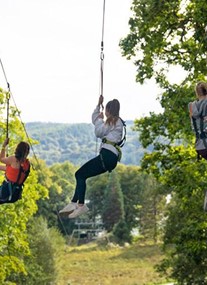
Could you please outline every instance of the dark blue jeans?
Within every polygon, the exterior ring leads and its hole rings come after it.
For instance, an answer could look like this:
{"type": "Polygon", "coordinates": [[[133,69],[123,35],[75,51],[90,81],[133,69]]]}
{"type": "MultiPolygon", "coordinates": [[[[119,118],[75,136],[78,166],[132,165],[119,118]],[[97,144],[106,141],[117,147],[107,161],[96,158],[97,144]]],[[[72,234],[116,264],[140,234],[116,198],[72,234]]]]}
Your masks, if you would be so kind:
{"type": "Polygon", "coordinates": [[[72,202],[79,202],[80,204],[84,204],[85,199],[86,185],[86,179],[92,177],[99,175],[108,171],[110,172],[116,167],[118,160],[118,156],[116,155],[112,152],[106,149],[102,148],[99,155],[96,157],[90,160],[81,167],[79,168],[75,174],[76,182],[76,187],[74,195],[72,199],[72,202]]]}
{"type": "Polygon", "coordinates": [[[198,157],[199,159],[199,156],[203,157],[206,161],[207,159],[207,149],[203,149],[201,150],[197,150],[198,157]]]}
{"type": "Polygon", "coordinates": [[[13,203],[20,199],[21,199],[22,189],[23,191],[23,186],[15,183],[9,182],[5,180],[4,180],[1,186],[0,187],[0,204],[9,203],[13,203]]]}

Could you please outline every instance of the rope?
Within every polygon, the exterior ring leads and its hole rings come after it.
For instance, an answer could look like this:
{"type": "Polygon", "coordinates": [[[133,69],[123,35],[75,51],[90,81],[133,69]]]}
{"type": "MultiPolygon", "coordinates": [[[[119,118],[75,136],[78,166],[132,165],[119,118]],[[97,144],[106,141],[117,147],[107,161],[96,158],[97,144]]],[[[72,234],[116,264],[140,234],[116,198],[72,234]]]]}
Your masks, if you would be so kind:
{"type": "MultiPolygon", "coordinates": [[[[103,8],[102,25],[102,30],[101,45],[100,60],[101,60],[100,63],[100,88],[99,86],[100,90],[99,90],[100,92],[100,96],[102,95],[103,97],[103,78],[104,80],[103,76],[104,62],[104,34],[105,18],[105,0],[103,2],[103,8]]],[[[103,104],[101,106],[103,111],[104,107],[103,104]]]]}
{"type": "Polygon", "coordinates": [[[6,74],[4,68],[1,58],[0,57],[0,61],[3,73],[8,87],[8,90],[10,86],[8,82],[6,74]]]}
{"type": "Polygon", "coordinates": [[[6,138],[10,137],[9,136],[9,103],[11,96],[13,101],[19,117],[21,123],[23,127],[23,129],[25,133],[29,144],[32,151],[34,157],[38,165],[39,166],[40,166],[39,162],[35,153],[32,145],[29,136],[25,127],[25,125],[22,120],[20,115],[20,111],[18,109],[15,101],[11,91],[10,89],[10,85],[7,79],[7,78],[3,64],[1,59],[0,57],[0,62],[5,79],[5,80],[7,84],[8,89],[7,98],[7,111],[6,128],[6,138]]]}
{"type": "Polygon", "coordinates": [[[10,94],[10,88],[9,91],[7,93],[7,111],[6,126],[6,137],[8,140],[9,136],[9,108],[10,94]]]}
{"type": "MultiPolygon", "coordinates": [[[[103,78],[104,72],[103,74],[104,68],[104,35],[105,17],[105,0],[103,0],[103,6],[102,23],[102,27],[101,44],[100,61],[100,74],[99,91],[99,96],[103,96],[103,84],[104,76],[103,78]]],[[[98,150],[98,139],[96,136],[96,144],[95,153],[97,156],[98,150]]],[[[102,103],[101,106],[103,112],[104,108],[103,104],[102,103]]]]}
{"type": "Polygon", "coordinates": [[[56,212],[61,225],[64,231],[66,236],[70,236],[69,235],[65,227],[60,215],[58,209],[56,209],[56,212]]]}
{"type": "Polygon", "coordinates": [[[36,155],[34,151],[34,149],[31,143],[31,141],[26,129],[25,125],[22,120],[21,117],[19,109],[17,107],[16,103],[12,94],[13,93],[10,93],[13,101],[14,103],[14,105],[17,111],[18,116],[22,125],[23,129],[25,133],[29,144],[32,151],[34,157],[38,165],[39,167],[40,165],[36,155]]]}
{"type": "MultiPolygon", "coordinates": [[[[101,44],[100,61],[100,74],[99,91],[99,96],[103,96],[103,84],[104,76],[103,78],[104,72],[103,73],[104,69],[104,35],[105,17],[105,0],[103,0],[103,6],[102,23],[102,27],[101,44]]],[[[98,150],[98,139],[96,136],[96,142],[95,153],[97,156],[98,150]]],[[[102,103],[101,106],[103,112],[104,108],[103,104],[102,103]]]]}

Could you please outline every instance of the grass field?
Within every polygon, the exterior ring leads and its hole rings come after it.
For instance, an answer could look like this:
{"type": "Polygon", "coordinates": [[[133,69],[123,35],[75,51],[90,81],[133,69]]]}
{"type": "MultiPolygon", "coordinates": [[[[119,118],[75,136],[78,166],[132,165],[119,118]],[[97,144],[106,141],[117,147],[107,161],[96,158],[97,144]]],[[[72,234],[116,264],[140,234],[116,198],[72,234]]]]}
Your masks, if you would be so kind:
{"type": "Polygon", "coordinates": [[[154,269],[154,265],[158,263],[162,258],[161,252],[158,246],[152,245],[134,245],[122,248],[109,246],[101,247],[94,243],[92,244],[84,245],[76,247],[67,247],[62,264],[63,273],[61,275],[58,285],[142,285],[165,284],[168,282],[159,276],[154,269]]]}

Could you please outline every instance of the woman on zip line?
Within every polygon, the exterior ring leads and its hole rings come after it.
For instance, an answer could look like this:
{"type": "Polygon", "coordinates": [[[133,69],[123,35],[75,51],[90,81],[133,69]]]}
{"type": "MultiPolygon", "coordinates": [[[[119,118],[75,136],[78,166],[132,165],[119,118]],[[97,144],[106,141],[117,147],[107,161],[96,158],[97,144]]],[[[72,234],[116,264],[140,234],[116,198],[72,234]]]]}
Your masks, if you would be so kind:
{"type": "Polygon", "coordinates": [[[0,204],[7,203],[12,203],[16,201],[21,198],[21,194],[23,186],[23,184],[28,176],[30,171],[30,163],[27,157],[29,153],[30,147],[28,143],[21,141],[17,146],[13,155],[6,157],[5,149],[9,142],[9,138],[6,138],[2,146],[0,154],[0,161],[5,165],[0,165],[0,170],[5,172],[5,178],[0,188],[0,204]]]}
{"type": "Polygon", "coordinates": [[[92,114],[92,122],[95,127],[95,133],[96,137],[101,139],[102,141],[99,154],[94,158],[90,160],[77,170],[75,174],[76,182],[76,186],[75,190],[74,195],[70,203],[59,212],[60,214],[64,215],[68,215],[69,218],[74,218],[80,215],[85,213],[89,210],[85,203],[86,182],[87,178],[99,175],[108,171],[111,172],[116,166],[121,157],[121,151],[120,146],[123,142],[123,133],[125,124],[121,118],[119,117],[120,105],[119,101],[116,99],[109,101],[106,105],[105,111],[106,121],[104,121],[104,115],[100,108],[103,103],[103,97],[104,96],[100,95],[97,106],[92,114]]]}

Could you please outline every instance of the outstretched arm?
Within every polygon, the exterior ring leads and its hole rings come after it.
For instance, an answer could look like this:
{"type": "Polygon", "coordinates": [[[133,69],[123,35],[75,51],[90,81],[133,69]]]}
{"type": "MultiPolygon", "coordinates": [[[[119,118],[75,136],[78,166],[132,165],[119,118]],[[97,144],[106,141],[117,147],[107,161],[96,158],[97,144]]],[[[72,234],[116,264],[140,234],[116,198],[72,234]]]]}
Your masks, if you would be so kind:
{"type": "Polygon", "coordinates": [[[103,112],[100,111],[100,107],[102,106],[103,108],[103,100],[104,100],[102,95],[100,95],[99,98],[97,106],[94,111],[92,115],[92,122],[95,126],[97,120],[100,119],[102,120],[103,123],[104,116],[103,112]]]}
{"type": "MultiPolygon", "coordinates": [[[[0,162],[4,163],[5,164],[10,164],[11,162],[11,157],[6,157],[6,150],[5,152],[6,146],[7,146],[9,142],[9,138],[5,139],[5,140],[2,146],[2,148],[0,154],[0,162]]],[[[0,170],[2,170],[1,167],[0,170]]]]}
{"type": "Polygon", "coordinates": [[[0,171],[6,171],[6,166],[4,165],[0,165],[0,171]]]}
{"type": "Polygon", "coordinates": [[[5,152],[6,146],[7,146],[9,142],[9,138],[6,138],[2,146],[2,148],[0,154],[0,159],[1,163],[3,158],[4,160],[5,156],[5,152]]]}

